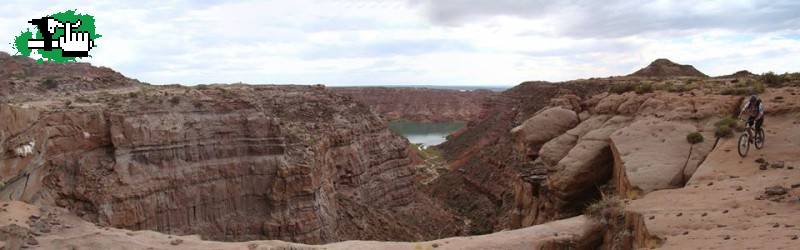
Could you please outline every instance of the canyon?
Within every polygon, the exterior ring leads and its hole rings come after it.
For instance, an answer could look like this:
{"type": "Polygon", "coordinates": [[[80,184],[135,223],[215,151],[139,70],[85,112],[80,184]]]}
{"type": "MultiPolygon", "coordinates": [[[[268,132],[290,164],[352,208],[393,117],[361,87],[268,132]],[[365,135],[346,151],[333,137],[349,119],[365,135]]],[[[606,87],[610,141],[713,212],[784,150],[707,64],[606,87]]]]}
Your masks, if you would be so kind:
{"type": "Polygon", "coordinates": [[[125,248],[132,249],[551,249],[727,248],[736,243],[744,247],[790,248],[800,233],[796,213],[800,172],[800,77],[787,74],[780,85],[764,86],[758,75],[743,73],[711,78],[691,66],[659,59],[632,75],[558,82],[525,82],[501,93],[412,89],[227,84],[194,86],[151,85],[127,78],[112,70],[83,64],[42,65],[0,53],[0,174],[0,247],[59,249],[125,248]],[[445,161],[443,173],[424,179],[414,168],[420,157],[404,139],[388,130],[386,121],[402,119],[421,121],[468,121],[465,128],[433,148],[445,161]],[[736,137],[719,133],[721,121],[736,115],[743,99],[740,89],[759,91],[767,109],[767,145],[744,158],[736,154],[736,137]],[[31,155],[15,154],[15,149],[32,145],[31,155]],[[687,140],[688,135],[697,133],[700,141],[687,140]]]}
{"type": "Polygon", "coordinates": [[[212,240],[236,240],[273,239],[310,243],[334,242],[347,239],[398,240],[417,240],[457,234],[460,222],[428,199],[419,197],[405,140],[389,131],[385,122],[366,106],[316,86],[279,86],[225,85],[190,88],[179,86],[151,86],[127,79],[115,72],[86,65],[37,65],[30,60],[11,57],[6,54],[2,59],[3,68],[23,68],[27,70],[8,71],[2,78],[12,82],[0,110],[3,121],[1,142],[4,153],[0,159],[3,186],[0,197],[40,205],[64,207],[86,220],[100,225],[137,230],[152,230],[173,234],[197,234],[212,240]],[[9,150],[30,143],[35,145],[32,155],[17,156],[9,150]],[[93,78],[91,84],[82,83],[84,78],[96,74],[106,77],[93,78]],[[53,89],[44,84],[52,80],[53,89]]]}

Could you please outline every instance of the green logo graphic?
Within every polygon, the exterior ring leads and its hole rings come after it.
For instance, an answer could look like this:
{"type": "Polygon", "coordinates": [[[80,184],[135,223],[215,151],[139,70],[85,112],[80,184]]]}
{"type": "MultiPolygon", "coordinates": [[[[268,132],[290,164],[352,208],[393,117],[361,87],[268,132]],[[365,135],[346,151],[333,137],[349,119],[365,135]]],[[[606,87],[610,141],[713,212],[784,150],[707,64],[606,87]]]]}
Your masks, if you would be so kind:
{"type": "Polygon", "coordinates": [[[85,14],[76,13],[76,10],[68,10],[40,18],[30,20],[28,23],[36,26],[35,32],[27,29],[16,36],[12,44],[12,48],[16,50],[16,54],[26,56],[30,56],[35,52],[42,57],[36,61],[42,64],[44,61],[60,63],[71,62],[76,62],[77,58],[90,57],[89,52],[93,48],[98,46],[93,42],[102,36],[95,31],[95,20],[93,16],[85,14]]]}

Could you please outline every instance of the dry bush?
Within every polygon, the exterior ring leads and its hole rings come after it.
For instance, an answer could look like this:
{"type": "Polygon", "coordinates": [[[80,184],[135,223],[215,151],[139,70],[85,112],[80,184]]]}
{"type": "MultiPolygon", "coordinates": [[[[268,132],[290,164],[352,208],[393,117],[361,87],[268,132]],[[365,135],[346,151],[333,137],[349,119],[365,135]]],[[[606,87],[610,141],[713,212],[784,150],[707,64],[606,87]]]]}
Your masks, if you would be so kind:
{"type": "Polygon", "coordinates": [[[702,142],[703,142],[704,139],[702,134],[698,132],[691,132],[693,133],[689,133],[686,138],[689,143],[692,144],[696,144],[702,142]]]}

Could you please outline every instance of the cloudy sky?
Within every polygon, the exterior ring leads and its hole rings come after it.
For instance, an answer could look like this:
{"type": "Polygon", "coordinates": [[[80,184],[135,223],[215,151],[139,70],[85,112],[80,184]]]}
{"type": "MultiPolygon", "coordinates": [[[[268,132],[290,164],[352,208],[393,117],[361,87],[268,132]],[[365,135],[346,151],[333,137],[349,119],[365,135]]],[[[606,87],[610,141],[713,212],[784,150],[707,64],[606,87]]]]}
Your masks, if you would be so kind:
{"type": "Polygon", "coordinates": [[[31,26],[25,22],[31,19],[69,9],[96,16],[97,32],[103,35],[87,60],[93,64],[110,67],[130,77],[156,84],[178,83],[185,84],[240,82],[254,83],[355,85],[433,84],[438,85],[514,85],[525,80],[543,80],[554,81],[628,74],[657,58],[668,58],[676,62],[693,65],[709,75],[728,74],[744,68],[757,73],[768,71],[800,71],[800,0],[742,1],[626,1],[604,0],[593,1],[489,0],[380,0],[172,1],[60,1],[2,0],[0,4],[0,33],[6,42],[0,43],[0,50],[10,52],[13,36],[31,26]]]}

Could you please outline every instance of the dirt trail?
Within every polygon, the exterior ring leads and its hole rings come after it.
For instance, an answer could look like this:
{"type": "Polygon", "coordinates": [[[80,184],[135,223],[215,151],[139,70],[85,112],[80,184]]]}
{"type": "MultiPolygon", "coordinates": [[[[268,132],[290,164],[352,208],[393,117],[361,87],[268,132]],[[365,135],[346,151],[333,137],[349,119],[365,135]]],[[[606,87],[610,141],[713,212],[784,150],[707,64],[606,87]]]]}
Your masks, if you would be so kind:
{"type": "Polygon", "coordinates": [[[768,117],[765,125],[767,136],[764,149],[757,150],[753,147],[746,158],[740,158],[736,149],[739,133],[729,139],[723,139],[696,172],[684,188],[656,191],[630,203],[628,209],[642,214],[648,232],[664,240],[661,248],[670,249],[795,249],[800,235],[800,217],[795,216],[800,207],[800,123],[800,119],[795,113],[776,117],[768,117]],[[786,189],[786,195],[779,188],[771,195],[766,194],[765,189],[778,185],[786,189]],[[760,157],[769,163],[765,170],[757,161],[760,157]]]}

